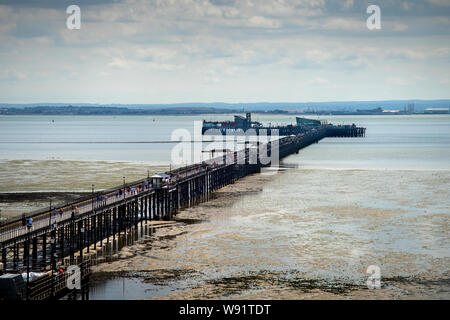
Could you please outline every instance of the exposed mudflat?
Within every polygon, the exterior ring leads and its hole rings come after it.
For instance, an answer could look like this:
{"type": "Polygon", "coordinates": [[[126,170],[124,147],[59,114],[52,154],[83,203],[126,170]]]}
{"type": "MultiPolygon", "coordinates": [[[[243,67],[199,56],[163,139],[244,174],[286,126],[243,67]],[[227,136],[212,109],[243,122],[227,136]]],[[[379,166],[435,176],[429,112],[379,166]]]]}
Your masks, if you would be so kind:
{"type": "MultiPolygon", "coordinates": [[[[448,212],[428,208],[429,213],[424,217],[407,207],[387,207],[370,206],[359,201],[346,205],[316,205],[304,198],[298,203],[298,209],[276,214],[266,214],[277,207],[286,207],[286,203],[265,204],[290,172],[286,171],[273,176],[255,175],[249,176],[216,192],[210,201],[181,211],[174,220],[189,222],[160,228],[150,236],[122,250],[126,254],[114,262],[101,264],[93,268],[95,279],[105,281],[119,277],[139,278],[143,286],[150,284],[171,289],[144,294],[141,298],[164,299],[410,299],[450,299],[450,284],[448,240],[448,212]],[[367,276],[366,270],[369,265],[379,265],[381,270],[381,288],[369,290],[366,284],[367,276]],[[419,233],[427,232],[431,241],[421,246],[413,247],[419,233]],[[397,233],[396,225],[411,229],[412,234],[406,238],[410,243],[404,243],[404,235],[397,233]],[[285,232],[285,227],[297,231],[298,239],[285,232]],[[303,227],[298,229],[294,220],[300,219],[303,227]],[[324,223],[324,228],[316,228],[324,223]],[[439,251],[439,242],[443,247],[439,251]]],[[[428,181],[436,189],[442,188],[448,181],[448,173],[437,175],[427,172],[400,172],[398,176],[407,177],[407,181],[428,181]]],[[[356,172],[362,184],[367,178],[374,179],[376,173],[356,172]]],[[[306,183],[314,176],[312,172],[302,172],[306,183]]],[[[342,178],[343,172],[327,172],[336,179],[342,178]]],[[[347,178],[354,178],[355,172],[347,172],[347,178]]],[[[314,191],[315,186],[313,182],[310,186],[314,191]]],[[[393,196],[387,189],[386,194],[393,196]]]]}
{"type": "Polygon", "coordinates": [[[0,160],[0,205],[2,219],[18,217],[25,213],[50,207],[50,199],[53,205],[70,201],[91,192],[93,183],[96,191],[122,185],[124,175],[127,182],[140,179],[150,174],[166,171],[167,166],[149,166],[144,163],[132,162],[93,161],[51,160],[0,160]]]}
{"type": "MultiPolygon", "coordinates": [[[[173,299],[253,298],[272,299],[449,299],[450,248],[449,244],[450,172],[443,170],[342,170],[304,169],[294,167],[273,175],[251,175],[214,193],[209,201],[180,211],[173,222],[162,225],[130,246],[122,248],[111,261],[94,266],[93,285],[107,283],[113,279],[135,279],[141,289],[133,298],[173,299]],[[369,290],[366,285],[367,269],[371,265],[379,266],[381,271],[381,290],[369,290]]],[[[48,207],[50,198],[53,204],[70,201],[89,192],[86,182],[91,178],[99,189],[120,184],[122,175],[127,171],[127,179],[134,180],[146,175],[146,170],[138,163],[81,162],[44,160],[34,161],[3,161],[2,179],[9,182],[9,186],[3,184],[0,202],[3,217],[12,217],[41,208],[48,207]]],[[[165,167],[150,167],[150,173],[165,171],[165,167]]],[[[107,299],[118,298],[105,292],[100,298],[107,299]]]]}

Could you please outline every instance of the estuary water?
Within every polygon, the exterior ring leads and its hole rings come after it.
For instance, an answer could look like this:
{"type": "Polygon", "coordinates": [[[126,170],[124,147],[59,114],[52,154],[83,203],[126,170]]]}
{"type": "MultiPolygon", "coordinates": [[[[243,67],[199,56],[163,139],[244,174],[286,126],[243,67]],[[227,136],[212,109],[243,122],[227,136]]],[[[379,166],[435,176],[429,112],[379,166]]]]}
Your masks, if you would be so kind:
{"type": "MultiPolygon", "coordinates": [[[[179,217],[200,219],[202,223],[164,229],[155,233],[151,240],[130,248],[131,257],[98,266],[96,272],[112,273],[129,272],[129,276],[100,282],[92,288],[91,299],[177,298],[304,298],[301,286],[292,285],[293,279],[318,279],[343,282],[347,285],[365,285],[367,268],[372,265],[378,266],[386,285],[377,298],[449,298],[450,241],[449,236],[450,196],[450,115],[407,116],[329,116],[313,117],[336,124],[356,124],[367,128],[366,138],[327,138],[282,160],[288,168],[271,176],[253,175],[218,192],[218,198],[209,203],[180,212],[179,217]],[[156,285],[152,280],[161,270],[178,274],[188,274],[188,277],[169,277],[165,283],[156,285]],[[419,279],[408,287],[391,279],[419,279]],[[280,282],[280,275],[288,275],[290,281],[280,282]],[[267,280],[268,275],[276,275],[277,282],[267,280]],[[429,281],[433,286],[423,286],[424,281],[429,281]],[[253,282],[248,284],[249,274],[253,282]]],[[[101,188],[120,184],[123,175],[130,179],[146,176],[148,170],[155,172],[168,168],[174,143],[166,143],[175,129],[194,130],[193,121],[231,119],[229,115],[208,116],[152,117],[0,117],[0,192],[89,190],[92,180],[101,188]]],[[[255,115],[252,119],[268,124],[295,123],[295,117],[280,115],[255,115]]]]}
{"type": "MultiPolygon", "coordinates": [[[[171,159],[171,151],[176,142],[169,143],[173,132],[177,129],[187,129],[194,140],[194,122],[201,124],[201,120],[233,120],[231,115],[216,115],[212,116],[145,116],[141,117],[127,116],[120,117],[104,116],[0,116],[0,160],[63,160],[143,162],[153,165],[168,165],[171,159]]],[[[345,124],[354,123],[368,128],[366,139],[327,139],[321,142],[319,146],[304,153],[305,158],[300,165],[305,168],[357,168],[366,169],[375,168],[398,169],[450,169],[450,116],[445,115],[427,116],[328,116],[312,117],[336,124],[345,124]]],[[[256,115],[252,119],[267,124],[295,124],[295,117],[280,115],[256,115]]]]}

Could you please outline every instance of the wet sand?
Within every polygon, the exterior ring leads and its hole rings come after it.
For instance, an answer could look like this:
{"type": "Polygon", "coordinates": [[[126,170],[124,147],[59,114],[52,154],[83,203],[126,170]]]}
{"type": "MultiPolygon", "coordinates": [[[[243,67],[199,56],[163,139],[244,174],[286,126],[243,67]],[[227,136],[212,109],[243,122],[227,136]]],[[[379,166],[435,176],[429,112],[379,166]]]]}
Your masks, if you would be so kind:
{"type": "Polygon", "coordinates": [[[138,162],[85,161],[59,160],[0,160],[0,205],[2,220],[19,217],[24,213],[29,213],[41,209],[49,207],[51,199],[53,205],[67,202],[91,192],[93,183],[96,191],[122,185],[124,175],[127,182],[145,178],[148,173],[153,174],[168,170],[168,166],[156,166],[138,162]]]}
{"type": "MultiPolygon", "coordinates": [[[[288,170],[274,176],[252,175],[219,190],[211,201],[180,211],[175,220],[181,221],[188,219],[189,223],[159,229],[150,237],[122,250],[125,254],[116,261],[99,265],[93,268],[95,281],[101,282],[118,277],[132,277],[146,283],[165,286],[171,289],[169,293],[157,292],[146,298],[159,299],[374,299],[450,299],[450,260],[447,255],[414,253],[385,245],[366,254],[360,253],[356,242],[354,248],[348,248],[344,233],[336,231],[316,232],[311,247],[300,246],[288,239],[280,245],[275,239],[251,236],[253,225],[247,225],[246,215],[252,215],[238,205],[250,198],[264,196],[264,190],[274,184],[283,175],[290,175],[288,170]],[[365,269],[372,264],[382,264],[382,289],[368,289],[365,283],[368,276],[365,269]],[[237,216],[242,219],[243,229],[249,232],[227,228],[227,223],[237,216]],[[323,277],[307,268],[322,270],[332,275],[323,277]],[[295,263],[282,257],[291,255],[296,257],[295,263]],[[239,246],[251,248],[248,255],[239,246]],[[334,242],[335,247],[329,248],[328,240],[334,242]],[[346,268],[352,271],[346,277],[346,268]]],[[[331,212],[337,216],[337,221],[348,219],[369,219],[371,223],[368,228],[380,229],[387,228],[393,223],[392,219],[411,219],[422,225],[426,225],[433,232],[448,234],[448,212],[444,212],[430,222],[419,216],[404,217],[406,209],[378,208],[362,208],[358,204],[346,207],[315,206],[310,213],[317,216],[304,215],[302,219],[311,219],[311,223],[316,223],[319,212],[331,212]]],[[[414,179],[420,176],[433,180],[433,173],[420,172],[407,174],[414,179]]],[[[448,178],[448,173],[439,184],[436,178],[431,185],[438,189],[443,187],[448,178]]],[[[259,235],[266,231],[258,229],[259,235]]],[[[362,176],[368,176],[363,171],[362,176]]]]}
{"type": "Polygon", "coordinates": [[[0,206],[2,209],[2,220],[20,217],[24,213],[26,214],[39,209],[49,208],[51,200],[52,207],[58,204],[67,203],[90,193],[82,192],[14,192],[12,193],[0,193],[0,206]]]}
{"type": "MultiPolygon", "coordinates": [[[[135,279],[144,288],[139,298],[166,299],[392,299],[449,299],[450,242],[448,237],[450,205],[450,171],[349,170],[297,169],[294,164],[291,169],[272,175],[251,175],[217,191],[208,202],[180,211],[172,224],[168,224],[116,254],[115,261],[99,264],[93,268],[93,286],[120,278],[135,279]],[[365,284],[367,278],[366,269],[370,265],[380,265],[382,272],[382,289],[370,291],[365,284]],[[145,286],[153,286],[149,292],[145,286]]],[[[1,215],[17,216],[25,211],[49,206],[49,197],[53,203],[68,201],[89,191],[85,179],[95,179],[98,188],[107,188],[121,183],[116,179],[127,172],[127,180],[142,178],[148,169],[140,163],[87,162],[42,160],[36,161],[3,161],[2,180],[11,182],[10,189],[4,184],[0,198],[1,215]],[[58,175],[51,173],[57,169],[58,175]]],[[[163,167],[149,167],[150,173],[168,170],[163,167]]],[[[106,294],[103,298],[114,298],[106,294]]]]}

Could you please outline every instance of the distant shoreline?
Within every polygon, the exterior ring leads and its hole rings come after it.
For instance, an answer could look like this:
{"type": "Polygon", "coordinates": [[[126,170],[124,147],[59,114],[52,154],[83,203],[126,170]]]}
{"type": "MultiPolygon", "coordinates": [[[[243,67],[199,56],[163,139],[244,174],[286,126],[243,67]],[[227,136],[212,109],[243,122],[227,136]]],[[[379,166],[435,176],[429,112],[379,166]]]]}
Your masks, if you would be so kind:
{"type": "MultiPolygon", "coordinates": [[[[225,115],[230,116],[238,114],[242,114],[246,113],[241,111],[219,112],[207,112],[203,113],[191,112],[193,113],[185,112],[168,112],[156,113],[148,110],[148,112],[126,113],[82,113],[84,112],[76,113],[44,113],[22,112],[3,112],[0,108],[0,116],[91,116],[95,117],[104,116],[122,117],[143,116],[216,116],[225,115]]],[[[440,115],[450,115],[450,112],[418,112],[414,113],[394,112],[370,113],[366,112],[362,113],[356,112],[321,112],[313,113],[291,112],[263,111],[253,111],[250,113],[257,115],[275,115],[298,116],[420,116],[427,115],[425,116],[440,115]]]]}
{"type": "Polygon", "coordinates": [[[238,108],[235,105],[233,108],[210,106],[193,106],[171,107],[149,108],[106,106],[74,106],[70,105],[62,106],[48,106],[50,105],[21,107],[15,106],[4,106],[0,107],[0,115],[25,115],[66,116],[160,116],[221,115],[225,114],[228,115],[238,114],[249,112],[256,114],[297,115],[301,116],[314,115],[349,115],[353,116],[358,115],[398,115],[449,114],[449,109],[446,104],[439,107],[430,107],[426,108],[422,107],[414,109],[414,104],[410,104],[407,108],[401,108],[397,105],[393,110],[395,106],[368,108],[363,105],[341,106],[302,107],[302,108],[292,106],[280,105],[268,108],[249,106],[238,108]]]}

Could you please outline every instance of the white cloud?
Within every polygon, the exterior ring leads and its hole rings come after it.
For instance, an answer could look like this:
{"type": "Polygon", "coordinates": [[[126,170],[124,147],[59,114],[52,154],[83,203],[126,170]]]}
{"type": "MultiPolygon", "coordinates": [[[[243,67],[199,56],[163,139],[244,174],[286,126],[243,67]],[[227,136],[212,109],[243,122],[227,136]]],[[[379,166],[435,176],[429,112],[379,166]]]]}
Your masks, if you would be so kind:
{"type": "Polygon", "coordinates": [[[352,8],[354,5],[354,0],[346,0],[344,4],[344,8],[347,9],[352,8]]]}
{"type": "Polygon", "coordinates": [[[396,32],[402,32],[407,30],[408,29],[408,25],[401,23],[393,23],[392,26],[392,30],[396,32]]]}
{"type": "Polygon", "coordinates": [[[391,85],[400,86],[405,86],[409,85],[413,83],[410,79],[399,77],[390,77],[386,79],[386,82],[391,85]]]}
{"type": "Polygon", "coordinates": [[[254,27],[273,28],[277,28],[281,27],[281,22],[278,20],[266,18],[262,16],[252,16],[248,21],[248,26],[254,27]]]}
{"type": "Polygon", "coordinates": [[[365,30],[366,26],[366,21],[362,19],[346,18],[328,18],[330,19],[325,20],[323,24],[323,28],[325,29],[332,30],[365,30]]]}
{"type": "Polygon", "coordinates": [[[427,0],[429,3],[440,6],[450,6],[450,0],[427,0]]]}
{"type": "Polygon", "coordinates": [[[5,89],[8,81],[20,93],[36,92],[40,95],[59,99],[54,92],[67,96],[74,88],[62,80],[66,74],[76,77],[85,89],[83,96],[87,99],[106,97],[111,100],[120,99],[124,102],[156,102],[160,99],[201,100],[202,97],[214,99],[263,99],[267,96],[281,100],[289,95],[293,100],[326,97],[342,100],[346,96],[350,99],[368,92],[373,82],[372,76],[377,75],[380,97],[394,84],[406,86],[407,81],[423,81],[425,85],[413,94],[421,94],[440,81],[442,72],[448,72],[449,40],[448,25],[450,21],[443,7],[439,8],[439,15],[415,17],[418,6],[411,0],[397,2],[380,0],[392,9],[382,19],[382,31],[374,33],[367,31],[365,10],[360,11],[360,3],[355,1],[260,0],[256,1],[154,0],[119,0],[106,5],[93,5],[82,7],[82,30],[70,31],[65,26],[65,10],[18,8],[11,10],[11,6],[0,6],[0,70],[27,70],[27,75],[1,72],[3,86],[0,92],[6,100],[15,91],[5,89]],[[41,91],[30,89],[30,79],[39,80],[41,91]],[[409,70],[424,79],[403,77],[409,70]],[[335,90],[329,79],[349,90],[335,90]],[[77,70],[65,70],[64,65],[75,65],[77,70]],[[152,83],[152,96],[146,90],[145,85],[152,83]],[[398,69],[398,75],[390,73],[398,69]],[[301,91],[303,96],[294,96],[301,91]]]}
{"type": "Polygon", "coordinates": [[[0,70],[0,79],[5,80],[15,81],[22,80],[28,79],[27,78],[26,74],[20,71],[16,70],[0,70]]]}
{"type": "Polygon", "coordinates": [[[115,57],[108,63],[108,67],[110,67],[116,69],[126,69],[130,68],[130,63],[129,61],[119,57],[115,57]]]}
{"type": "Polygon", "coordinates": [[[307,83],[315,85],[317,84],[320,85],[326,84],[330,84],[330,81],[326,79],[319,76],[316,77],[307,81],[309,82],[307,83]]]}

